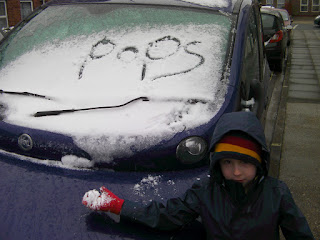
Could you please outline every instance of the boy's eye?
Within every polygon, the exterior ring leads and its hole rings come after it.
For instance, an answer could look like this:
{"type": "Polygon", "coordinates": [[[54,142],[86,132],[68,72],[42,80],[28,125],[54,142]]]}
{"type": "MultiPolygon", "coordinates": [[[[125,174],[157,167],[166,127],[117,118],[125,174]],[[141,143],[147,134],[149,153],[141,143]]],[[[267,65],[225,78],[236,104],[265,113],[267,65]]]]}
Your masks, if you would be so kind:
{"type": "Polygon", "coordinates": [[[225,164],[231,164],[231,161],[229,160],[223,160],[222,163],[225,164]]]}

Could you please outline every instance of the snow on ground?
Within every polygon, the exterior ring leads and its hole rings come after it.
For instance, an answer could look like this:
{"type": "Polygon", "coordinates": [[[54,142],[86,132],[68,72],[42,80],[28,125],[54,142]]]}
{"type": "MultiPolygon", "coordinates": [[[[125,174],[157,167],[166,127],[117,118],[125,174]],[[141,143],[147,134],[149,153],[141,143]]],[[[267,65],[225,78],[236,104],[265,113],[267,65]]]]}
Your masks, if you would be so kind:
{"type": "MultiPolygon", "coordinates": [[[[31,92],[47,96],[51,100],[35,97],[0,94],[1,104],[5,106],[5,121],[13,124],[61,133],[72,136],[78,146],[88,152],[95,161],[112,161],[115,155],[129,156],[133,154],[131,149],[140,150],[154,145],[165,139],[169,139],[178,132],[194,128],[207,122],[212,118],[222,105],[226,91],[226,83],[221,82],[222,70],[227,45],[230,23],[227,17],[213,15],[203,21],[197,14],[195,22],[190,22],[190,15],[186,14],[185,24],[183,15],[172,12],[172,18],[178,16],[181,23],[176,24],[171,20],[165,24],[160,24],[155,27],[147,23],[140,22],[134,26],[115,26],[109,29],[105,29],[107,25],[97,27],[104,19],[97,21],[96,16],[92,15],[91,19],[76,20],[88,15],[88,12],[82,12],[76,8],[63,7],[57,11],[65,25],[61,26],[52,12],[44,14],[45,18],[36,20],[17,35],[15,44],[23,44],[18,54],[14,46],[7,49],[7,55],[3,56],[4,65],[0,69],[1,89],[9,91],[31,92]],[[68,109],[77,109],[121,105],[140,97],[147,97],[149,101],[137,100],[123,107],[67,113],[56,116],[34,117],[35,112],[68,109]],[[67,26],[68,19],[62,19],[70,13],[70,25],[79,22],[79,26],[67,26]],[[43,32],[35,27],[40,21],[43,25],[43,32]],[[38,41],[36,47],[27,47],[34,42],[38,41]],[[55,34],[60,37],[50,39],[55,34]],[[90,32],[90,27],[97,28],[90,32]],[[83,32],[74,33],[75,29],[83,32]],[[95,25],[90,25],[93,21],[95,25]]],[[[98,15],[107,19],[116,16],[130,18],[131,13],[118,11],[110,17],[98,15]]],[[[67,155],[63,161],[67,164],[78,161],[67,155]]],[[[141,12],[142,17],[148,17],[147,13],[141,12]]],[[[84,160],[79,161],[86,165],[84,160]]]]}

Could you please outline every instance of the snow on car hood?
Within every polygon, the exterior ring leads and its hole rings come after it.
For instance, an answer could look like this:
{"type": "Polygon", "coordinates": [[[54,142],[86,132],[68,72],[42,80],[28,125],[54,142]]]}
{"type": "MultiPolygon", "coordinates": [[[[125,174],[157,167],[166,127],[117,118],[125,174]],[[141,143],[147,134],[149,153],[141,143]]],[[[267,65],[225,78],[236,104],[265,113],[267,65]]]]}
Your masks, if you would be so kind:
{"type": "Polygon", "coordinates": [[[213,117],[223,104],[226,91],[226,82],[221,81],[229,31],[223,24],[188,24],[162,25],[155,28],[148,24],[97,31],[86,35],[82,34],[70,35],[63,40],[45,41],[10,61],[0,69],[1,89],[8,91],[30,92],[43,95],[50,99],[6,94],[0,94],[0,103],[5,106],[4,121],[13,124],[60,133],[73,137],[78,146],[89,153],[95,161],[112,161],[115,155],[130,156],[132,147],[139,150],[152,146],[163,140],[172,138],[176,133],[194,128],[208,122],[213,117]],[[82,111],[54,116],[33,117],[36,112],[67,109],[83,109],[93,107],[117,106],[127,104],[122,107],[82,111]],[[147,97],[149,101],[132,100],[140,97],[147,97]],[[107,148],[108,156],[104,155],[107,148]]]}

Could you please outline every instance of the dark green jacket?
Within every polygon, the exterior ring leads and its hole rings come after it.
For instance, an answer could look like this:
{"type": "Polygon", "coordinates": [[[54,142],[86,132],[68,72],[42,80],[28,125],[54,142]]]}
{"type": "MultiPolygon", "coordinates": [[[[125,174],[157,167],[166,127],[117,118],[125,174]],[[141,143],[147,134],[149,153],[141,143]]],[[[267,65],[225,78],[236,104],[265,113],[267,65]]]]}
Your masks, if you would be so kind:
{"type": "Polygon", "coordinates": [[[261,145],[263,149],[263,167],[252,191],[247,194],[245,201],[239,201],[239,190],[242,186],[227,183],[218,171],[217,163],[212,155],[211,160],[210,175],[208,178],[197,181],[182,197],[168,200],[166,205],[156,202],[151,202],[147,207],[130,201],[125,201],[121,213],[121,218],[125,218],[133,221],[141,223],[153,228],[165,230],[170,230],[177,229],[191,222],[200,216],[207,233],[207,239],[242,240],[248,240],[253,239],[266,240],[279,239],[279,228],[280,226],[286,239],[314,239],[307,222],[304,216],[296,205],[286,184],[276,179],[267,176],[269,161],[269,153],[267,149],[264,137],[263,129],[258,120],[253,114],[243,112],[224,114],[218,123],[211,142],[211,150],[222,136],[229,131],[238,130],[245,132],[257,140],[261,145]]]}

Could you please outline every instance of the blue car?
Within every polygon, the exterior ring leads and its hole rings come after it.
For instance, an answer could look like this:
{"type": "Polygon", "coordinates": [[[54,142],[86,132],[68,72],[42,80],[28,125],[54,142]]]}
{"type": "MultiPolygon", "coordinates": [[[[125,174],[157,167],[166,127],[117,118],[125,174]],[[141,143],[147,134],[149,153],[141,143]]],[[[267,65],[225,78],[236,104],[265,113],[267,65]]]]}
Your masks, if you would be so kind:
{"type": "Polygon", "coordinates": [[[194,234],[202,230],[200,220],[177,232],[162,233],[121,221],[113,216],[91,212],[81,205],[82,196],[87,190],[105,185],[121,197],[145,204],[153,200],[164,202],[170,198],[179,196],[197,180],[208,177],[208,146],[217,121],[223,113],[235,111],[252,111],[262,120],[268,99],[266,93],[270,76],[270,70],[265,56],[259,2],[248,0],[203,1],[195,0],[52,0],[38,9],[16,26],[0,44],[0,203],[0,239],[194,239],[194,234]]]}

